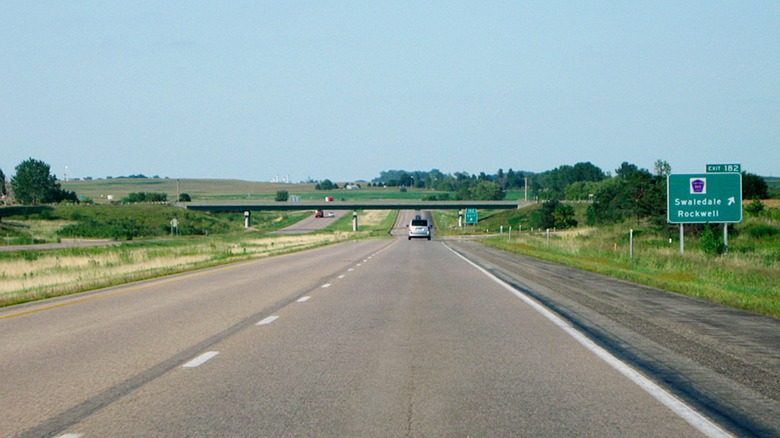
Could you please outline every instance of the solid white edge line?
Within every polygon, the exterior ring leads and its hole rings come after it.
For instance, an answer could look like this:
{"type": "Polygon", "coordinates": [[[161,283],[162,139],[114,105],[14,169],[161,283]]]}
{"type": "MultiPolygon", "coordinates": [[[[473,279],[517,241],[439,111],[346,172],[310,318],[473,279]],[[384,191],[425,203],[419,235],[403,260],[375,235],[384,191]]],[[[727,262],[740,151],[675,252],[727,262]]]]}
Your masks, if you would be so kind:
{"type": "Polygon", "coordinates": [[[275,321],[278,317],[279,316],[273,315],[271,316],[269,316],[255,324],[257,325],[257,326],[270,324],[271,323],[275,321]]]}
{"type": "Polygon", "coordinates": [[[578,342],[630,380],[636,384],[657,400],[706,436],[711,437],[729,437],[733,436],[667,391],[592,341],[561,318],[542,305],[463,256],[445,244],[445,247],[498,284],[519,298],[571,336],[578,342]]]}
{"type": "Polygon", "coordinates": [[[215,351],[211,351],[202,354],[194,359],[188,362],[183,365],[184,368],[194,368],[199,366],[218,355],[220,353],[215,351]]]}

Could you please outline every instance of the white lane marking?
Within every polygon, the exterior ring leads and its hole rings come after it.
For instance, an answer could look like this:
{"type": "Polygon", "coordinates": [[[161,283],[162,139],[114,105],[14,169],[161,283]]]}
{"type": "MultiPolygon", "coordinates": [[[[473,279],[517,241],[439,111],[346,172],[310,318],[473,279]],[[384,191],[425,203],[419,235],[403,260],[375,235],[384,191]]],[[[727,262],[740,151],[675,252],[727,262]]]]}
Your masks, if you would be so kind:
{"type": "Polygon", "coordinates": [[[356,264],[357,267],[359,267],[363,264],[361,263],[356,264]]]}
{"type": "Polygon", "coordinates": [[[364,258],[363,263],[365,263],[369,260],[365,259],[364,258]]]}
{"type": "Polygon", "coordinates": [[[308,296],[305,296],[298,299],[297,302],[302,303],[306,302],[307,301],[312,297],[308,296]]]}
{"type": "Polygon", "coordinates": [[[202,354],[194,359],[188,362],[183,365],[184,368],[194,368],[199,366],[218,355],[220,353],[215,351],[211,351],[202,354]]]}
{"type": "Polygon", "coordinates": [[[277,319],[278,319],[278,316],[274,315],[267,317],[255,324],[258,326],[265,325],[267,325],[273,322],[277,319]]]}
{"type": "Polygon", "coordinates": [[[708,437],[732,437],[730,434],[683,402],[595,343],[558,316],[540,304],[458,253],[446,245],[444,246],[498,284],[519,298],[571,336],[578,342],[641,388],[692,426],[708,437]]]}
{"type": "Polygon", "coordinates": [[[320,287],[323,288],[328,288],[332,285],[329,283],[325,283],[327,284],[324,284],[320,287]]]}
{"type": "Polygon", "coordinates": [[[77,433],[68,433],[61,435],[58,437],[56,438],[79,438],[83,437],[83,434],[77,433]]]}
{"type": "Polygon", "coordinates": [[[339,275],[338,278],[338,279],[342,279],[345,278],[346,275],[342,274],[343,275],[339,275]]]}
{"type": "Polygon", "coordinates": [[[349,267],[348,272],[353,272],[354,270],[354,268],[350,268],[349,267]]]}

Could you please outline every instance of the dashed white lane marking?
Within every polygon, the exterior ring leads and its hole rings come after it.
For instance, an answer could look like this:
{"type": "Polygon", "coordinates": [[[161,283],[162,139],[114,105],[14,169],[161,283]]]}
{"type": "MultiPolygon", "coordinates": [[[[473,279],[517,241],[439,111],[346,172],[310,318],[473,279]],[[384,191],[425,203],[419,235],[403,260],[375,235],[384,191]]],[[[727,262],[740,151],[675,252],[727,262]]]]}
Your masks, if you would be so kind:
{"type": "Polygon", "coordinates": [[[345,278],[346,275],[342,274],[343,275],[339,275],[338,278],[338,279],[342,279],[345,278]]]}
{"type": "Polygon", "coordinates": [[[279,316],[273,315],[268,317],[267,317],[256,324],[257,326],[266,325],[271,323],[275,321],[278,317],[279,316]]]}
{"type": "Polygon", "coordinates": [[[218,355],[220,353],[215,351],[211,351],[202,354],[194,359],[188,362],[183,365],[184,368],[194,368],[199,366],[218,355]]]}
{"type": "Polygon", "coordinates": [[[365,259],[364,258],[363,263],[365,263],[369,260],[365,259]]]}
{"type": "Polygon", "coordinates": [[[359,267],[363,264],[361,263],[356,264],[357,267],[359,267]]]}
{"type": "Polygon", "coordinates": [[[592,352],[624,376],[636,384],[658,401],[705,435],[709,437],[732,437],[730,434],[661,387],[592,341],[588,337],[577,330],[564,320],[534,300],[453,250],[452,248],[446,247],[452,252],[504,288],[526,303],[572,337],[579,343],[592,352]]]}
{"type": "Polygon", "coordinates": [[[307,301],[312,297],[308,296],[305,296],[298,299],[297,302],[302,303],[306,302],[307,301]]]}
{"type": "Polygon", "coordinates": [[[320,287],[323,288],[328,288],[332,285],[329,283],[325,283],[327,284],[324,284],[320,287]]]}
{"type": "Polygon", "coordinates": [[[61,435],[58,437],[56,438],[79,438],[83,437],[83,434],[77,433],[68,433],[61,435]]]}
{"type": "Polygon", "coordinates": [[[349,267],[348,272],[353,272],[354,270],[354,268],[350,268],[349,267]]]}

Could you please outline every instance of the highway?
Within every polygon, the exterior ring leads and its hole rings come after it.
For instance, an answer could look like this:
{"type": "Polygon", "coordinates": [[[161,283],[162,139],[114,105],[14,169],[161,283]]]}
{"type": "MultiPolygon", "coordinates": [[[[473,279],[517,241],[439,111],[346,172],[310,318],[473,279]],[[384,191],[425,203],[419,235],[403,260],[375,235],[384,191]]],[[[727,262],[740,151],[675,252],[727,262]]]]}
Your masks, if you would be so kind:
{"type": "MultiPolygon", "coordinates": [[[[719,436],[726,430],[749,436],[750,431],[729,418],[708,419],[698,413],[712,404],[691,407],[648,381],[586,337],[610,326],[574,304],[564,308],[595,321],[591,334],[555,317],[510,285],[512,265],[533,262],[495,254],[471,242],[442,241],[435,236],[433,241],[399,238],[353,242],[0,310],[0,368],[2,375],[0,436],[384,436],[414,437],[435,436],[719,436]],[[492,273],[509,277],[499,281],[492,273]]],[[[522,267],[531,274],[520,287],[541,293],[550,286],[536,276],[549,266],[522,267]]],[[[772,414],[778,405],[769,395],[760,401],[762,412],[772,414]]],[[[771,417],[752,431],[778,433],[771,417]]],[[[414,212],[402,212],[394,233],[403,236],[402,225],[414,212]]],[[[777,365],[769,352],[767,366],[777,365]]]]}
{"type": "Polygon", "coordinates": [[[343,210],[339,210],[333,211],[325,210],[326,213],[333,213],[333,217],[323,217],[319,218],[315,217],[314,212],[310,215],[299,221],[289,226],[275,232],[272,234],[304,234],[323,229],[332,224],[336,220],[348,213],[343,210]]]}

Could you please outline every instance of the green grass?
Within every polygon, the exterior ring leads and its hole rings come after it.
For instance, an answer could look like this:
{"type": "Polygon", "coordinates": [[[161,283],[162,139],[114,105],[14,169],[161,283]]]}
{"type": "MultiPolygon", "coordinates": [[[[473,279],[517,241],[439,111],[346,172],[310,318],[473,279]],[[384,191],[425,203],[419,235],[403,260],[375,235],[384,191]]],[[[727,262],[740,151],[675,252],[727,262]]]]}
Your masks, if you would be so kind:
{"type": "MultiPolygon", "coordinates": [[[[167,237],[172,235],[171,222],[175,218],[178,222],[178,236],[228,235],[244,232],[244,214],[212,214],[184,209],[163,204],[138,204],[134,205],[64,205],[42,209],[16,210],[17,215],[4,218],[0,225],[0,244],[14,245],[21,244],[58,242],[62,239],[98,239],[129,240],[167,237]],[[29,214],[19,215],[21,211],[29,211],[29,214]]],[[[252,229],[256,231],[271,231],[293,224],[309,213],[297,211],[288,212],[256,212],[252,217],[252,229]]]]}
{"type": "MultiPolygon", "coordinates": [[[[680,254],[675,230],[667,229],[660,230],[646,225],[623,224],[595,229],[555,234],[548,240],[544,233],[531,233],[513,234],[512,242],[508,242],[508,236],[487,238],[484,243],[510,252],[523,254],[699,298],[765,315],[780,317],[780,232],[758,238],[752,236],[750,230],[756,227],[766,227],[765,218],[748,218],[734,229],[729,240],[729,253],[721,256],[706,255],[702,250],[699,238],[691,232],[686,236],[684,254],[680,254]],[[629,257],[629,229],[635,229],[634,258],[629,257]]],[[[780,225],[776,222],[771,227],[780,231],[780,225]]]]}

